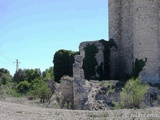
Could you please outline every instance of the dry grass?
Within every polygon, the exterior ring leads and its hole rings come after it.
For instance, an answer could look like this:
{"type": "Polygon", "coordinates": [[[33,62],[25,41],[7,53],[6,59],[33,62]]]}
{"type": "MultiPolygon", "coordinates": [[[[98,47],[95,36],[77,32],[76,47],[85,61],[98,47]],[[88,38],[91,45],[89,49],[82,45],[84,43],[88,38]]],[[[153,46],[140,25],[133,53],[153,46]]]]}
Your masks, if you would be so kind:
{"type": "Polygon", "coordinates": [[[74,110],[69,110],[48,108],[36,107],[41,105],[36,105],[36,102],[30,101],[29,101],[25,98],[7,98],[6,101],[0,101],[0,120],[45,120],[136,120],[160,120],[160,108],[156,108],[140,109],[135,110],[131,109],[130,110],[126,109],[120,110],[114,110],[98,111],[94,111],[74,110]]]}

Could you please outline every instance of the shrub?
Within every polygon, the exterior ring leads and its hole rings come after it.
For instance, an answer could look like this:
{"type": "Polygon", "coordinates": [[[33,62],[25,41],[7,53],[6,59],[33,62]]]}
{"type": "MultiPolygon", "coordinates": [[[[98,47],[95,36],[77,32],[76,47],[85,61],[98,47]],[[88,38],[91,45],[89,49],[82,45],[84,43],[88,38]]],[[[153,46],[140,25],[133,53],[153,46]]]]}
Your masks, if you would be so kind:
{"type": "Polygon", "coordinates": [[[122,90],[120,94],[120,100],[121,98],[120,107],[123,108],[139,108],[140,106],[141,101],[145,100],[144,99],[144,96],[146,93],[149,87],[148,84],[141,83],[140,79],[138,78],[136,79],[130,79],[126,84],[124,88],[122,88],[122,90]]]}
{"type": "Polygon", "coordinates": [[[32,91],[31,89],[30,94],[34,96],[34,99],[36,97],[40,98],[40,101],[44,103],[46,99],[48,102],[52,94],[51,90],[48,86],[46,82],[43,80],[37,80],[35,81],[34,82],[32,87],[32,91]]]}
{"type": "Polygon", "coordinates": [[[26,80],[22,82],[20,82],[17,86],[17,91],[21,93],[25,93],[28,92],[29,89],[31,84],[27,81],[26,80]]]}

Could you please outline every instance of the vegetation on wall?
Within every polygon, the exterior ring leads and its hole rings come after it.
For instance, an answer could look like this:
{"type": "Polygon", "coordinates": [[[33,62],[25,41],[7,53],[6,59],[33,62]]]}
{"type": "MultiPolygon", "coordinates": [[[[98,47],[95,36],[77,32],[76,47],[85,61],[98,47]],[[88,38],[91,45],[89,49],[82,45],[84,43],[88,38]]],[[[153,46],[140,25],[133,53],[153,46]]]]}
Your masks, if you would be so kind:
{"type": "Polygon", "coordinates": [[[97,61],[95,57],[96,53],[98,53],[98,49],[97,48],[94,44],[90,45],[89,44],[84,48],[85,52],[85,58],[83,60],[83,66],[82,67],[84,71],[85,79],[89,79],[87,80],[92,79],[94,79],[96,72],[95,68],[97,65],[97,61]]]}
{"type": "Polygon", "coordinates": [[[94,79],[103,80],[110,79],[110,64],[109,66],[110,58],[110,48],[114,46],[117,48],[117,46],[113,40],[113,39],[108,40],[110,41],[104,41],[106,40],[102,39],[100,41],[104,47],[104,64],[103,62],[98,66],[97,66],[98,64],[96,59],[95,56],[98,52],[98,48],[93,44],[92,45],[88,45],[84,48],[85,52],[85,57],[83,61],[83,67],[82,67],[84,70],[85,78],[88,79],[94,79]],[[95,76],[97,71],[98,75],[99,73],[99,77],[97,79],[95,76]]]}
{"type": "Polygon", "coordinates": [[[79,54],[79,52],[75,52],[68,50],[61,50],[57,51],[54,55],[53,61],[54,65],[54,78],[56,82],[60,82],[61,77],[65,75],[73,76],[73,68],[72,66],[74,62],[74,56],[77,54],[79,54]]]}
{"type": "Polygon", "coordinates": [[[144,59],[146,60],[140,59],[140,60],[136,58],[134,64],[133,62],[132,72],[130,76],[130,77],[135,78],[136,78],[140,75],[139,74],[143,69],[147,61],[147,58],[144,59]]]}
{"type": "Polygon", "coordinates": [[[106,40],[102,39],[100,41],[104,47],[104,71],[102,77],[101,77],[103,80],[110,79],[110,64],[109,66],[110,60],[110,48],[114,46],[115,47],[117,48],[117,46],[113,39],[108,40],[110,41],[104,41],[106,40]]]}
{"type": "Polygon", "coordinates": [[[99,75],[98,81],[99,80],[103,80],[104,76],[104,63],[102,61],[101,63],[97,68],[97,70],[96,70],[99,75]]]}

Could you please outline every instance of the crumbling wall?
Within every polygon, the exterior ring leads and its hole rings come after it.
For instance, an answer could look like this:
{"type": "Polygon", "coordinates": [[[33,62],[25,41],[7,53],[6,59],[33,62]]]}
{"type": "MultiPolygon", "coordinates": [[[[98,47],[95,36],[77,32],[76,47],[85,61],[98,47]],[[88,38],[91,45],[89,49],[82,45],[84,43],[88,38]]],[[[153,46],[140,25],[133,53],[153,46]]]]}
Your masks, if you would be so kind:
{"type": "Polygon", "coordinates": [[[73,78],[74,76],[73,86],[74,102],[74,109],[80,109],[80,110],[88,108],[86,106],[88,105],[84,104],[87,102],[88,98],[89,90],[89,86],[88,81],[84,79],[84,73],[82,67],[83,63],[83,59],[81,58],[84,58],[80,55],[75,55],[75,61],[73,65],[73,78]]]}
{"type": "Polygon", "coordinates": [[[75,55],[74,58],[75,62],[73,64],[73,78],[78,78],[76,77],[83,79],[84,79],[84,70],[82,69],[83,61],[83,56],[79,55],[75,55]]]}
{"type": "Polygon", "coordinates": [[[72,92],[74,92],[73,88],[73,84],[74,78],[67,76],[65,76],[61,78],[61,84],[60,82],[61,90],[61,96],[60,100],[61,98],[60,105],[61,103],[61,108],[64,108],[73,109],[74,101],[74,93],[72,92]]]}
{"type": "MultiPolygon", "coordinates": [[[[103,44],[99,41],[89,41],[87,42],[82,42],[79,47],[79,51],[81,56],[82,56],[82,61],[85,57],[85,47],[87,47],[87,45],[95,45],[97,47],[98,51],[95,55],[95,57],[97,62],[97,66],[95,66],[95,73],[96,73],[94,77],[94,78],[98,78],[101,76],[97,73],[97,69],[99,65],[100,67],[101,63],[104,63],[104,48],[103,44]]],[[[104,70],[104,65],[103,68],[104,70]]]]}

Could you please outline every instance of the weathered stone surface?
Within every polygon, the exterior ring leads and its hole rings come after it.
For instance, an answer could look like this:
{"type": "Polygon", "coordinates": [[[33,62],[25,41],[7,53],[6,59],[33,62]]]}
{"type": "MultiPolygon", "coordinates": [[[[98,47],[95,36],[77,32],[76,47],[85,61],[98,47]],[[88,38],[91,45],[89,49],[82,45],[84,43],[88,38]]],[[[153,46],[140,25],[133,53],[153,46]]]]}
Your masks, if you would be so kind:
{"type": "Polygon", "coordinates": [[[148,92],[146,93],[144,101],[141,103],[141,107],[147,106],[151,107],[155,107],[156,105],[156,107],[160,105],[160,90],[158,88],[154,87],[149,87],[148,92]]]}
{"type": "Polygon", "coordinates": [[[76,109],[83,110],[88,109],[88,104],[85,103],[88,101],[88,96],[90,89],[90,85],[88,81],[84,79],[76,78],[73,83],[74,93],[74,109],[76,109]]]}
{"type": "Polygon", "coordinates": [[[159,19],[160,15],[160,4],[159,0],[109,0],[109,37],[114,39],[114,40],[118,47],[118,51],[117,55],[118,57],[111,61],[111,65],[115,63],[115,61],[119,63],[114,65],[116,66],[115,67],[111,67],[111,72],[112,77],[114,75],[119,77],[120,78],[124,78],[126,74],[130,74],[132,70],[132,64],[135,60],[136,58],[139,59],[143,59],[147,58],[147,62],[145,67],[141,73],[140,74],[141,78],[143,82],[149,82],[154,84],[156,83],[160,83],[160,56],[159,52],[160,44],[160,30],[159,32],[160,23],[159,19]]]}
{"type": "Polygon", "coordinates": [[[73,77],[75,78],[79,78],[84,79],[84,70],[82,69],[83,61],[83,57],[80,55],[76,55],[74,56],[75,62],[73,64],[73,77]]]}
{"type": "Polygon", "coordinates": [[[109,80],[111,81],[103,81],[99,82],[91,81],[90,83],[92,87],[92,88],[89,94],[89,101],[88,101],[90,104],[90,109],[92,110],[96,110],[103,109],[101,110],[108,109],[113,109],[114,105],[114,102],[120,102],[120,93],[121,89],[124,84],[125,83],[123,83],[119,81],[113,80],[109,80]]]}
{"type": "MultiPolygon", "coordinates": [[[[98,64],[95,68],[95,70],[97,70],[98,66],[100,66],[102,62],[103,64],[104,62],[104,54],[103,50],[104,52],[104,47],[100,41],[86,41],[88,42],[84,42],[80,43],[79,49],[80,53],[81,57],[82,55],[82,60],[83,60],[85,56],[85,52],[84,48],[88,45],[92,45],[93,44],[97,47],[98,51],[98,52],[95,56],[97,63],[98,64]]],[[[100,76],[97,72],[98,71],[96,71],[95,78],[96,78],[100,76]]],[[[104,69],[104,66],[103,67],[104,69]]]]}
{"type": "Polygon", "coordinates": [[[51,79],[47,79],[46,81],[48,85],[49,89],[50,88],[52,92],[52,94],[54,94],[56,89],[56,85],[55,81],[51,79]]]}
{"type": "Polygon", "coordinates": [[[61,102],[60,100],[61,104],[61,108],[64,108],[65,107],[69,109],[73,109],[74,102],[73,99],[74,101],[74,96],[73,83],[74,79],[73,78],[68,76],[65,76],[61,78],[61,85],[60,83],[61,89],[61,97],[60,95],[61,99],[60,97],[61,102]]]}

